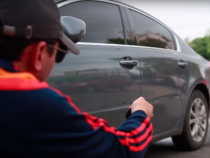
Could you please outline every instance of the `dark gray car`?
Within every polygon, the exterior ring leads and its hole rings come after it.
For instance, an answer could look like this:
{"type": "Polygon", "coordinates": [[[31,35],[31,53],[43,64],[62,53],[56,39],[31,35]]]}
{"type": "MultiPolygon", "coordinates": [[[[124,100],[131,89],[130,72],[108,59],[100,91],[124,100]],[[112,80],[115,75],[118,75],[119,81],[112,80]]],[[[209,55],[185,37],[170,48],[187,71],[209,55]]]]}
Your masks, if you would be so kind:
{"type": "Polygon", "coordinates": [[[196,53],[176,34],[169,28],[158,20],[146,13],[133,7],[114,1],[106,1],[102,0],[90,1],[67,0],[67,1],[57,1],[62,16],[72,16],[83,20],[87,26],[87,30],[86,34],[78,44],[81,53],[78,57],[69,52],[62,63],[55,66],[48,83],[71,97],[76,105],[83,111],[87,111],[93,115],[104,118],[113,126],[118,126],[122,124],[125,119],[125,114],[134,100],[140,96],[142,96],[154,106],[154,117],[152,120],[154,127],[154,133],[153,142],[168,137],[172,137],[174,144],[181,149],[199,149],[203,144],[205,140],[208,128],[209,89],[210,73],[208,63],[205,59],[196,53]]]}

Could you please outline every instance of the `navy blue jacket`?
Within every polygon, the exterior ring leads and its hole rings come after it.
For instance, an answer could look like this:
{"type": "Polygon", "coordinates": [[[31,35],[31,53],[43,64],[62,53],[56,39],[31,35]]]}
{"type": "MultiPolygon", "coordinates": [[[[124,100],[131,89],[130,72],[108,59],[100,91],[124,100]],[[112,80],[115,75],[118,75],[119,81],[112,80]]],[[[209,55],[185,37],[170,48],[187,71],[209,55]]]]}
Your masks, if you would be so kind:
{"type": "Polygon", "coordinates": [[[63,95],[61,92],[52,88],[45,82],[38,81],[32,74],[20,72],[18,70],[11,62],[0,60],[0,158],[9,158],[13,157],[22,158],[142,158],[146,152],[152,139],[153,129],[150,120],[143,111],[137,111],[128,118],[122,126],[117,129],[111,126],[103,119],[92,116],[87,113],[80,112],[80,111],[68,96],[63,95]]]}

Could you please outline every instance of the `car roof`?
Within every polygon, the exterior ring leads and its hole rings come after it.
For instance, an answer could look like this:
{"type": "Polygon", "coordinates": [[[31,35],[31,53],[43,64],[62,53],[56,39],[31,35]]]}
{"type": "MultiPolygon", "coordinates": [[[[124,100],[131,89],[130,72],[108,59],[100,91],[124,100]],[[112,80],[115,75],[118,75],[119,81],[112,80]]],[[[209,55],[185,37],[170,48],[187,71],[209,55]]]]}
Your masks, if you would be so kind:
{"type": "MultiPolygon", "coordinates": [[[[116,2],[120,4],[122,4],[129,7],[139,10],[139,9],[132,6],[126,3],[120,2],[122,1],[114,0],[104,0],[104,2],[108,1],[107,2],[109,1],[116,2]]],[[[54,0],[55,3],[60,3],[68,0],[54,0]]]]}
{"type": "MultiPolygon", "coordinates": [[[[123,5],[136,10],[139,11],[144,14],[148,16],[154,20],[156,20],[156,22],[158,22],[162,25],[164,26],[169,30],[174,33],[174,31],[164,23],[150,14],[146,12],[142,11],[142,10],[132,6],[132,5],[127,4],[117,0],[103,0],[103,2],[115,2],[123,5]]],[[[53,0],[58,4],[62,2],[69,1],[67,0],[53,0]]],[[[80,0],[83,1],[85,0],[80,0]]],[[[93,1],[95,0],[91,0],[93,1]]]]}
{"type": "MultiPolygon", "coordinates": [[[[114,0],[104,0],[105,3],[106,1],[109,2],[115,2],[123,5],[134,9],[138,10],[147,15],[151,17],[160,22],[160,20],[159,20],[153,16],[149,14],[148,13],[141,10],[137,8],[126,3],[120,2],[122,1],[114,0]]],[[[66,0],[54,0],[54,2],[58,3],[56,4],[63,2],[68,1],[66,0]]],[[[91,0],[93,1],[95,0],[91,0]]]]}

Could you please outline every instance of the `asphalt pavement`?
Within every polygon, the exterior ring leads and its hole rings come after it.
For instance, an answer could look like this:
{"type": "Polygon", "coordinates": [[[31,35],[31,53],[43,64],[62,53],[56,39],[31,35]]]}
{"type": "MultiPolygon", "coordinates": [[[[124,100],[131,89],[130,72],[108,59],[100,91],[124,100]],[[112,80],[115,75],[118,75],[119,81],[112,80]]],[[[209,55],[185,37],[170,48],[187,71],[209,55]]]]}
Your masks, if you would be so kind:
{"type": "Polygon", "coordinates": [[[206,141],[203,147],[199,150],[191,152],[187,152],[179,151],[173,144],[171,138],[170,138],[163,140],[160,141],[152,145],[149,150],[145,158],[210,158],[210,131],[209,129],[208,135],[206,139],[206,141]]]}

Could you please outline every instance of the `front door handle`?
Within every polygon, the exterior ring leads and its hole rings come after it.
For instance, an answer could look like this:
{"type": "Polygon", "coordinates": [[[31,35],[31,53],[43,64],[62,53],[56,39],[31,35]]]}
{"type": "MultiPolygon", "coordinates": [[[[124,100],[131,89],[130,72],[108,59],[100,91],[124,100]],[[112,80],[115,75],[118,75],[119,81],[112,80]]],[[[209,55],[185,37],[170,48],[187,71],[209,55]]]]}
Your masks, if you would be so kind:
{"type": "Polygon", "coordinates": [[[138,61],[136,60],[121,60],[120,63],[121,65],[126,66],[137,66],[138,65],[138,61]]]}
{"type": "Polygon", "coordinates": [[[121,58],[120,62],[119,60],[120,65],[125,66],[137,66],[138,65],[138,61],[136,60],[134,60],[130,57],[125,57],[121,58]]]}
{"type": "Polygon", "coordinates": [[[180,60],[179,60],[177,64],[179,66],[182,68],[184,68],[188,66],[188,63],[186,61],[180,60]]]}

